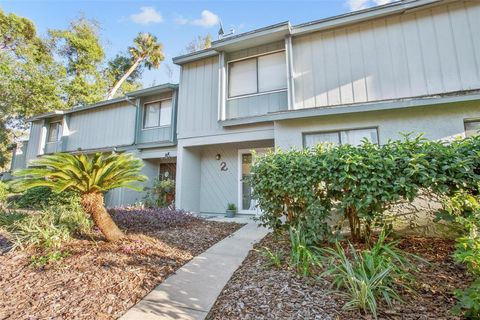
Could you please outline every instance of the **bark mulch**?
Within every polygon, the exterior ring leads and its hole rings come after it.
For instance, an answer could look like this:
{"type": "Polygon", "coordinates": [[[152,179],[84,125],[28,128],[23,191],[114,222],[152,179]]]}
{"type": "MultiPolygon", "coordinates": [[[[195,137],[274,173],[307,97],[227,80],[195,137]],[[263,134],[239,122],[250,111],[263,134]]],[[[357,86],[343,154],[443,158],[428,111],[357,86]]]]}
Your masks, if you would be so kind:
{"type": "Polygon", "coordinates": [[[118,210],[112,214],[117,222],[128,234],[126,239],[117,243],[109,243],[102,241],[98,232],[94,239],[76,239],[67,244],[61,249],[69,255],[59,262],[39,268],[30,267],[32,251],[10,251],[0,255],[0,319],[116,319],[136,303],[172,273],[195,256],[240,228],[241,224],[208,221],[187,215],[180,219],[170,212],[155,212],[128,210],[118,210]]]}
{"type": "MultiPolygon", "coordinates": [[[[252,250],[246,259],[227,284],[218,298],[208,317],[209,320],[240,319],[371,319],[371,316],[363,315],[356,311],[346,311],[341,309],[345,301],[330,289],[330,284],[327,279],[317,279],[299,277],[284,263],[281,268],[272,268],[266,267],[268,260],[257,251],[252,250]]],[[[412,320],[417,319],[461,319],[451,314],[450,310],[456,302],[452,293],[454,289],[466,287],[470,280],[462,267],[454,263],[451,257],[454,247],[454,241],[435,238],[409,236],[401,240],[399,247],[423,258],[430,263],[417,262],[419,270],[412,287],[416,293],[405,291],[399,291],[405,303],[394,303],[394,309],[380,303],[378,313],[378,319],[412,320]]],[[[276,238],[270,234],[259,243],[256,248],[266,247],[283,252],[284,259],[288,259],[289,251],[288,241],[284,238],[276,238]]]]}

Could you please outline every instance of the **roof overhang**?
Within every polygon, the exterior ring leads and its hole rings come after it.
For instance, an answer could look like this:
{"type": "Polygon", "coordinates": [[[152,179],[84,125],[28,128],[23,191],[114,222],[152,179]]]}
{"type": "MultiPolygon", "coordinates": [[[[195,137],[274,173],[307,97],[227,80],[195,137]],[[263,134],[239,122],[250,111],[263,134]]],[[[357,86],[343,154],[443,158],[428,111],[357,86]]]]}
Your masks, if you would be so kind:
{"type": "Polygon", "coordinates": [[[459,0],[399,0],[391,3],[349,13],[309,22],[293,26],[287,21],[265,27],[214,41],[213,40],[211,48],[172,58],[174,63],[180,65],[201,59],[218,55],[222,51],[228,52],[235,51],[277,41],[282,39],[289,35],[294,36],[340,27],[378,18],[395,14],[399,14],[423,8],[425,6],[438,5],[453,2],[459,0]]]}
{"type": "Polygon", "coordinates": [[[122,102],[127,102],[134,105],[132,101],[129,100],[129,98],[138,98],[155,94],[158,94],[179,89],[178,88],[178,84],[165,83],[167,84],[164,84],[134,91],[127,93],[125,96],[108,100],[100,101],[100,102],[88,105],[76,107],[66,110],[58,110],[51,112],[45,113],[31,117],[24,121],[30,122],[45,119],[52,118],[56,116],[84,111],[101,107],[111,105],[122,102]]]}
{"type": "Polygon", "coordinates": [[[171,91],[178,89],[178,84],[165,83],[165,84],[160,85],[147,88],[127,93],[126,96],[129,97],[135,97],[133,98],[148,96],[154,94],[158,94],[171,91]]]}
{"type": "Polygon", "coordinates": [[[456,0],[400,0],[384,5],[365,9],[331,17],[300,24],[292,27],[292,35],[298,35],[326,30],[344,26],[378,18],[395,14],[403,13],[415,9],[420,9],[425,6],[435,4],[441,4],[451,2],[456,0]]]}

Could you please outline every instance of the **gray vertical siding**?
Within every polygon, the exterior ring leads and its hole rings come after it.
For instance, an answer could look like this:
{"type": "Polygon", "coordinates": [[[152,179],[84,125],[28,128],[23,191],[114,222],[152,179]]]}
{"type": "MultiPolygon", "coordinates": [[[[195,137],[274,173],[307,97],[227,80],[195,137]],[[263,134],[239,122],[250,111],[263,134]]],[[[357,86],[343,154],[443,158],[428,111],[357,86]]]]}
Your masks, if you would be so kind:
{"type": "Polygon", "coordinates": [[[218,116],[218,57],[212,57],[187,64],[182,66],[178,107],[178,137],[194,136],[206,134],[213,134],[222,131],[222,127],[217,124],[218,116]]]}
{"type": "Polygon", "coordinates": [[[39,120],[31,123],[30,133],[29,138],[29,140],[26,153],[26,160],[27,162],[35,158],[40,154],[40,149],[44,147],[42,145],[41,147],[42,141],[42,132],[44,129],[44,122],[43,120],[39,120]]]}
{"type": "Polygon", "coordinates": [[[460,2],[361,23],[353,26],[326,31],[293,38],[294,79],[295,91],[295,109],[328,106],[434,94],[480,88],[480,38],[478,34],[480,27],[480,2],[460,2]]]}
{"type": "Polygon", "coordinates": [[[134,144],[135,120],[136,108],[127,102],[123,102],[107,106],[70,114],[68,129],[68,136],[66,144],[66,151],[74,151],[80,148],[85,150],[99,148],[134,144]]]}
{"type": "Polygon", "coordinates": [[[288,94],[286,90],[277,92],[252,96],[242,97],[227,100],[226,107],[226,119],[237,118],[262,115],[275,112],[288,110],[288,94]]]}

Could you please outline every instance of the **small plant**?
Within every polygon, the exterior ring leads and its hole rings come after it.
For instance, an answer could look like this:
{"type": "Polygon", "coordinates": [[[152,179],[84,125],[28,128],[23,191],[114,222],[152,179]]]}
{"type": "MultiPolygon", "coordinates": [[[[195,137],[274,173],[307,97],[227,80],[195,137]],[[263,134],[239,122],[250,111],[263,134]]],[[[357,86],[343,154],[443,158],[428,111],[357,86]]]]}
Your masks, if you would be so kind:
{"type": "Polygon", "coordinates": [[[305,235],[300,227],[295,228],[291,227],[289,231],[290,237],[291,250],[290,261],[291,266],[300,274],[303,276],[308,276],[312,273],[312,268],[320,265],[319,260],[317,256],[316,248],[312,247],[307,244],[307,240],[305,235]]]}
{"type": "Polygon", "coordinates": [[[164,208],[168,207],[173,204],[174,199],[175,185],[175,181],[171,179],[155,179],[151,187],[147,189],[147,193],[144,199],[145,205],[152,208],[156,207],[157,208],[164,208]]]}
{"type": "Polygon", "coordinates": [[[273,267],[278,268],[282,267],[283,253],[280,251],[273,251],[267,247],[266,248],[265,246],[261,248],[261,250],[256,249],[256,251],[260,253],[263,257],[267,259],[266,267],[269,268],[273,267]]]}
{"type": "Polygon", "coordinates": [[[69,256],[69,252],[65,251],[53,251],[46,254],[37,256],[33,255],[30,259],[30,266],[36,268],[40,268],[45,266],[49,264],[58,262],[62,260],[66,257],[69,256]]]}
{"type": "Polygon", "coordinates": [[[455,297],[459,300],[453,310],[454,314],[463,314],[466,318],[471,319],[480,319],[480,278],[479,278],[471,284],[467,289],[463,290],[454,290],[455,297]]]}
{"type": "Polygon", "coordinates": [[[228,203],[227,205],[226,214],[227,217],[232,218],[234,217],[237,211],[237,209],[236,205],[232,203],[228,203]]]}
{"type": "Polygon", "coordinates": [[[402,301],[400,297],[394,288],[394,285],[401,286],[408,288],[403,281],[413,279],[409,271],[414,268],[407,256],[416,257],[405,253],[396,247],[396,242],[385,243],[386,236],[386,232],[382,231],[377,241],[371,248],[360,252],[350,243],[349,243],[347,252],[337,241],[335,248],[331,248],[323,249],[324,259],[327,260],[329,269],[322,275],[333,276],[333,285],[337,289],[343,289],[347,291],[341,294],[349,300],[343,308],[348,309],[358,308],[363,312],[369,312],[377,319],[377,299],[382,298],[390,306],[392,306],[392,300],[402,301]]]}
{"type": "Polygon", "coordinates": [[[80,207],[75,210],[68,209],[65,207],[56,207],[54,208],[46,209],[42,212],[29,214],[21,214],[14,212],[0,214],[0,228],[5,230],[12,236],[14,243],[14,248],[22,248],[36,246],[46,250],[50,248],[57,248],[77,234],[87,234],[90,230],[93,224],[91,220],[84,214],[80,207]]]}
{"type": "Polygon", "coordinates": [[[7,203],[5,203],[7,199],[8,191],[7,185],[3,182],[0,181],[0,208],[2,208],[7,203]]]}

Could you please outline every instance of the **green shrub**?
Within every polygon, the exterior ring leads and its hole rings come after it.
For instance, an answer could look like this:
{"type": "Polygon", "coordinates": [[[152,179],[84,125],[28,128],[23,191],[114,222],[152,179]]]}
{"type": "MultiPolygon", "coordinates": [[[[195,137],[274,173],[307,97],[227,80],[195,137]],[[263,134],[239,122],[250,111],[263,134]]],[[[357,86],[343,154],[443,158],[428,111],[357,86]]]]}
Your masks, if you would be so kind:
{"type": "Polygon", "coordinates": [[[440,195],[450,195],[459,190],[474,190],[479,177],[476,171],[479,164],[480,137],[454,141],[449,144],[438,141],[428,141],[419,136],[413,138],[407,135],[404,140],[389,141],[381,146],[365,141],[359,146],[343,145],[339,146],[321,145],[312,149],[283,151],[277,150],[257,159],[250,178],[253,190],[253,194],[264,214],[259,218],[262,224],[276,230],[301,224],[312,243],[331,237],[331,231],[326,223],[332,220],[347,221],[353,240],[368,240],[374,227],[384,225],[384,213],[400,200],[411,202],[424,190],[440,195]]]}
{"type": "Polygon", "coordinates": [[[75,207],[80,203],[80,195],[73,191],[65,191],[61,193],[57,193],[53,192],[50,188],[46,187],[34,187],[27,190],[15,201],[14,205],[19,208],[26,209],[43,209],[43,208],[60,206],[75,207]]]}
{"type": "Polygon", "coordinates": [[[392,306],[392,300],[402,301],[395,289],[395,286],[402,286],[408,288],[405,281],[413,279],[409,271],[415,267],[410,261],[407,254],[397,248],[397,242],[386,243],[386,232],[382,231],[377,240],[371,249],[367,249],[360,252],[351,244],[348,245],[348,254],[343,247],[337,242],[335,248],[330,248],[322,249],[323,259],[327,266],[327,271],[322,275],[334,277],[332,284],[337,290],[342,289],[346,291],[341,294],[346,297],[348,301],[343,308],[348,309],[358,308],[363,312],[370,312],[376,319],[377,315],[377,299],[381,298],[390,306],[392,306]]]}
{"type": "Polygon", "coordinates": [[[175,185],[175,181],[171,179],[154,179],[152,187],[146,189],[147,193],[144,199],[145,205],[148,207],[157,207],[161,208],[170,206],[174,200],[175,185]]]}
{"type": "Polygon", "coordinates": [[[480,319],[480,278],[479,278],[471,284],[467,289],[463,290],[455,290],[455,297],[459,300],[453,310],[455,314],[463,314],[466,318],[471,319],[480,319]]]}
{"type": "Polygon", "coordinates": [[[30,214],[24,214],[13,212],[0,213],[0,228],[5,230],[11,235],[14,242],[14,248],[18,247],[22,248],[34,246],[45,249],[54,248],[58,248],[65,242],[71,239],[73,235],[87,234],[91,231],[92,224],[91,220],[84,214],[80,207],[74,208],[62,207],[54,207],[46,209],[41,212],[30,214]]]}

